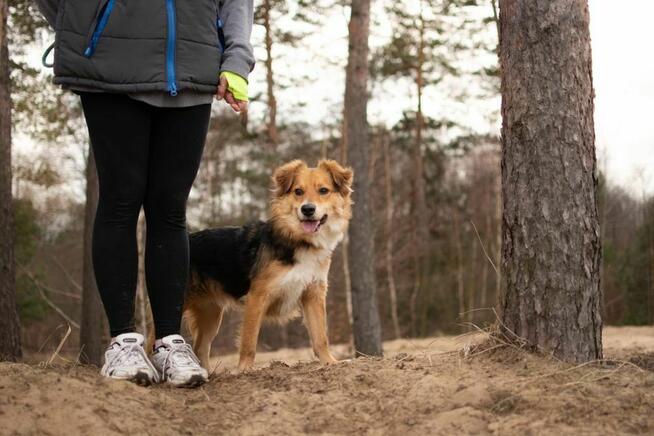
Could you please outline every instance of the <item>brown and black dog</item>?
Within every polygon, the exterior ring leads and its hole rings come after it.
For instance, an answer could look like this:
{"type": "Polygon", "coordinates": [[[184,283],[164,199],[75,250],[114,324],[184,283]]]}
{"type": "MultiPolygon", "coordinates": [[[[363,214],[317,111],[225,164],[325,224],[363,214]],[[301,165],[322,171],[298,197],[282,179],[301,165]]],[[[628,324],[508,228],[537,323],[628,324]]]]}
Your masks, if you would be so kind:
{"type": "Polygon", "coordinates": [[[353,172],[332,160],[321,160],[315,168],[309,168],[304,161],[295,160],[278,168],[273,175],[273,187],[269,220],[256,222],[240,227],[227,227],[200,231],[190,235],[191,274],[184,305],[184,319],[193,339],[193,347],[203,366],[209,370],[211,344],[218,332],[224,310],[243,307],[244,315],[240,336],[240,350],[239,371],[249,370],[253,365],[262,320],[271,320],[283,323],[302,313],[316,355],[324,365],[336,362],[328,348],[326,313],[327,278],[333,251],[346,232],[351,215],[351,199],[353,172]]]}

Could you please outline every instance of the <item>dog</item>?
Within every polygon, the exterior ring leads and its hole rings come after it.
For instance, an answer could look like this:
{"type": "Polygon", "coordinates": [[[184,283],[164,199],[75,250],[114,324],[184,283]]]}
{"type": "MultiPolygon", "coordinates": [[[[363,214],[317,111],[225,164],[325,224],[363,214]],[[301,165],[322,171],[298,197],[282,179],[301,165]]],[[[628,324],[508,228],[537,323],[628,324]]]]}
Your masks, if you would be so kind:
{"type": "Polygon", "coordinates": [[[193,348],[203,367],[209,370],[211,345],[219,330],[225,310],[241,308],[244,312],[240,335],[238,370],[244,372],[253,367],[260,328],[263,321],[286,322],[302,313],[315,355],[324,365],[337,362],[329,350],[326,317],[327,280],[333,251],[345,235],[352,213],[352,191],[353,171],[332,160],[322,160],[312,169],[302,160],[294,160],[276,169],[272,178],[272,197],[270,203],[270,218],[266,221],[254,222],[241,227],[224,227],[196,232],[189,235],[190,257],[190,276],[183,309],[185,323],[193,339],[193,348]]]}

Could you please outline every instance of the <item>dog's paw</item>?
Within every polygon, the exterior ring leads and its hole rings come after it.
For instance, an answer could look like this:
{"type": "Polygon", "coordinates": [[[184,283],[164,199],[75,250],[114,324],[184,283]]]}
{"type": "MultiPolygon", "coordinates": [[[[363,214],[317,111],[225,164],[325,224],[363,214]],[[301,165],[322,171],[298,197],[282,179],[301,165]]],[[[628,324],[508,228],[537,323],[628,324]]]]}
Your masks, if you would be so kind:
{"type": "Polygon", "coordinates": [[[331,354],[327,354],[329,355],[324,355],[318,358],[323,365],[330,365],[337,364],[338,362],[338,360],[334,358],[331,354]]]}
{"type": "Polygon", "coordinates": [[[253,363],[249,363],[245,364],[239,364],[237,371],[239,374],[243,374],[251,372],[255,370],[253,363]]]}

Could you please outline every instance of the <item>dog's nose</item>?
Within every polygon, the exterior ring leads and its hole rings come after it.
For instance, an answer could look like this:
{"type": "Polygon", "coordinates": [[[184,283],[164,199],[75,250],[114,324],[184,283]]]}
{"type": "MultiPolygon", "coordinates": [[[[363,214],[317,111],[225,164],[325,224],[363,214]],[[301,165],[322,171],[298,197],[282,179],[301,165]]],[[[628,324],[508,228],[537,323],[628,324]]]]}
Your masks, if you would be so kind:
{"type": "Polygon", "coordinates": [[[316,210],[316,206],[312,203],[308,203],[301,206],[301,211],[304,216],[309,217],[313,216],[316,210]]]}

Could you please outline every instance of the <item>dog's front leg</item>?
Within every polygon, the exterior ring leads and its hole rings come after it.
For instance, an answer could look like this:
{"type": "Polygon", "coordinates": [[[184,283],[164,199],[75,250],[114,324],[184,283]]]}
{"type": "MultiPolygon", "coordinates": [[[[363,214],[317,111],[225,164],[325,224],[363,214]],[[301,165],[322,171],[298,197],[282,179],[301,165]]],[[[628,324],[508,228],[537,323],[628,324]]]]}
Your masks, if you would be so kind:
{"type": "Polygon", "coordinates": [[[329,343],[327,331],[326,308],[326,300],[327,284],[323,282],[312,284],[306,289],[301,298],[305,324],[309,333],[314,352],[319,359],[324,364],[330,364],[338,362],[331,354],[329,350],[329,343]]]}
{"type": "Polygon", "coordinates": [[[246,301],[242,327],[241,331],[240,350],[239,363],[238,367],[241,372],[249,370],[253,367],[259,333],[265,309],[266,301],[266,294],[264,289],[254,287],[248,294],[246,301]]]}

